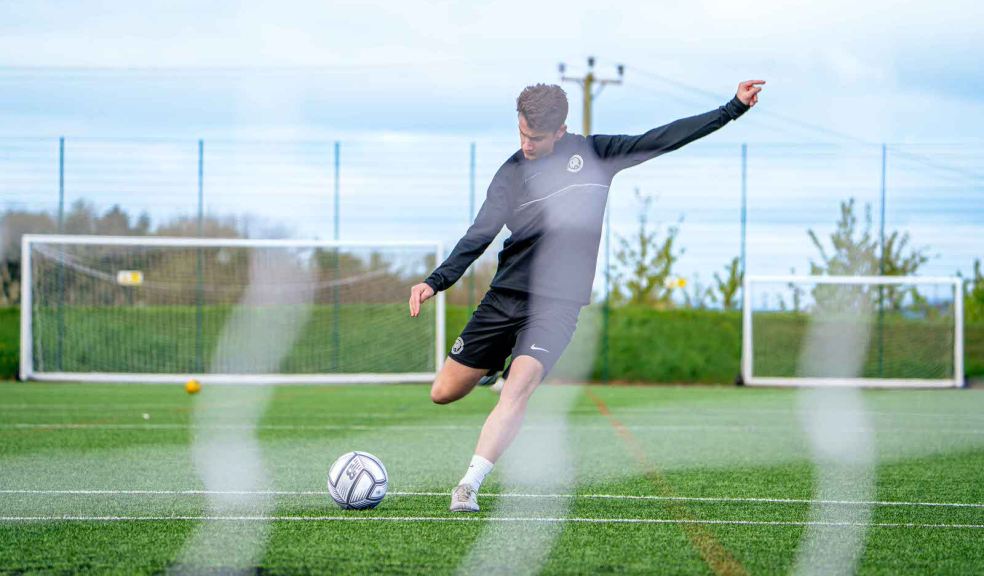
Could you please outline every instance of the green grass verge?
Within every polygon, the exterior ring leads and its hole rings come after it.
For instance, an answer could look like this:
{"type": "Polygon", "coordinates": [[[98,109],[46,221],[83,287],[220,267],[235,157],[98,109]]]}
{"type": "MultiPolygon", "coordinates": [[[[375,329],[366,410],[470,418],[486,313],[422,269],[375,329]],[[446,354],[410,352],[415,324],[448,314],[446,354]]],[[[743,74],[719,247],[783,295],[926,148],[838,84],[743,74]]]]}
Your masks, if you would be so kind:
{"type": "MultiPolygon", "coordinates": [[[[740,318],[739,313],[703,310],[658,310],[624,307],[611,310],[607,355],[600,340],[602,321],[600,307],[591,306],[583,310],[575,340],[555,373],[578,379],[636,382],[731,383],[739,370],[740,346],[740,318]]],[[[298,372],[387,370],[426,369],[414,343],[430,339],[430,323],[409,321],[402,306],[347,308],[338,318],[339,326],[387,326],[383,328],[345,332],[334,355],[334,320],[330,308],[319,308],[285,361],[286,369],[298,372]],[[384,338],[388,344],[385,355],[380,343],[384,338]]],[[[125,348],[135,350],[126,357],[132,371],[169,370],[180,372],[196,372],[194,310],[185,311],[185,321],[176,322],[173,311],[145,310],[126,316],[110,309],[96,314],[68,311],[65,318],[69,324],[90,326],[63,341],[61,362],[66,368],[75,365],[120,371],[119,360],[107,354],[125,348]],[[100,334],[95,340],[85,334],[100,334]]],[[[883,334],[893,335],[882,339],[882,370],[914,377],[943,377],[940,361],[948,348],[948,335],[926,322],[888,318],[883,334]]],[[[793,375],[805,329],[803,319],[787,313],[768,319],[755,360],[763,375],[793,375]]],[[[14,378],[17,372],[19,341],[19,310],[0,307],[0,378],[14,378]]],[[[971,378],[984,376],[984,324],[965,325],[965,374],[971,378]]],[[[203,315],[203,364],[207,366],[230,309],[208,307],[203,315]]],[[[445,349],[449,349],[469,318],[472,310],[461,306],[447,306],[445,349]]],[[[877,338],[873,336],[864,371],[871,376],[879,374],[877,338]]],[[[42,359],[49,367],[57,364],[56,347],[47,348],[42,359]]],[[[44,321],[44,330],[52,331],[57,323],[44,321]]],[[[263,330],[269,326],[254,318],[263,330]]]]}

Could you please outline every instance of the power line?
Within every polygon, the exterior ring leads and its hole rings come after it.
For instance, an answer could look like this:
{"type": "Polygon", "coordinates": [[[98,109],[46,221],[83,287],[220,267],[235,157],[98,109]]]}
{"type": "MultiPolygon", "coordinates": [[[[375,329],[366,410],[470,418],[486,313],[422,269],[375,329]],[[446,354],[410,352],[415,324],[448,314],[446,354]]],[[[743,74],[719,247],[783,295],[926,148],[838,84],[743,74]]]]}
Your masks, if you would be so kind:
{"type": "MultiPolygon", "coordinates": [[[[766,109],[755,113],[759,116],[763,115],[813,131],[818,132],[857,144],[868,146],[878,146],[880,144],[863,139],[857,136],[801,120],[781,113],[766,109]]],[[[960,176],[971,179],[977,184],[984,180],[984,174],[949,165],[939,163],[923,155],[903,151],[891,146],[888,148],[896,155],[921,164],[927,167],[956,176],[960,176]]],[[[630,70],[642,77],[669,85],[698,95],[716,102],[720,101],[720,95],[656,73],[631,65],[630,70]]]]}
{"type": "MultiPolygon", "coordinates": [[[[769,110],[756,111],[756,114],[770,116],[788,123],[794,124],[806,129],[819,132],[855,143],[870,145],[876,144],[853,135],[801,120],[797,118],[769,110]]],[[[699,95],[717,102],[721,100],[721,95],[642,69],[632,66],[631,70],[643,77],[670,85],[699,95]]]]}

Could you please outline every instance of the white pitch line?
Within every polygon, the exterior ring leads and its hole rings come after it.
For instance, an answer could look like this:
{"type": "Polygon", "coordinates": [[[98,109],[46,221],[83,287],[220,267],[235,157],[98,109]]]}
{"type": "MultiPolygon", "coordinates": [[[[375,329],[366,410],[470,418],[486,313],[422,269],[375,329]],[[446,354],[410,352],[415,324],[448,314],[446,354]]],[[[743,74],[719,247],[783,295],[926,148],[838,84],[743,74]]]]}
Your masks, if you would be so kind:
{"type": "MultiPolygon", "coordinates": [[[[781,409],[750,408],[746,409],[701,407],[671,408],[636,406],[623,406],[616,408],[611,408],[613,413],[624,416],[633,415],[644,416],[649,414],[675,416],[715,415],[744,417],[752,415],[776,415],[797,418],[796,408],[781,409]]],[[[141,411],[154,410],[172,411],[190,408],[188,403],[75,403],[71,404],[57,403],[12,403],[0,405],[0,411],[44,411],[59,410],[75,412],[85,410],[137,410],[141,411]]],[[[913,417],[980,420],[984,420],[984,414],[974,413],[919,412],[882,410],[864,410],[863,414],[871,416],[888,417],[913,417]]],[[[341,417],[358,418],[405,418],[406,414],[358,412],[323,412],[341,417]]],[[[576,407],[566,414],[575,417],[598,416],[597,408],[591,407],[576,407]]]]}
{"type": "MultiPolygon", "coordinates": [[[[759,409],[709,408],[696,407],[680,408],[667,408],[631,406],[609,407],[614,415],[624,415],[628,414],[639,415],[658,414],[662,415],[683,416],[705,415],[710,414],[725,416],[776,415],[795,418],[799,415],[795,407],[787,409],[759,409]]],[[[907,416],[931,418],[965,418],[977,420],[984,420],[984,415],[978,413],[918,412],[879,410],[864,410],[862,411],[839,411],[839,413],[859,413],[870,416],[901,417],[907,416]]],[[[597,414],[597,409],[593,407],[579,407],[570,412],[574,415],[584,415],[597,414]]]]}
{"type": "Polygon", "coordinates": [[[593,518],[577,517],[563,518],[458,516],[454,517],[370,516],[363,517],[353,516],[143,516],[64,516],[0,516],[0,522],[113,522],[136,521],[180,521],[287,522],[490,522],[543,523],[624,524],[687,524],[755,526],[814,526],[837,527],[917,528],[930,529],[984,529],[984,524],[948,524],[836,522],[814,521],[761,521],[739,520],[696,519],[612,518],[593,518]]]}
{"type": "MultiPolygon", "coordinates": [[[[750,409],[686,408],[650,408],[634,406],[625,407],[612,408],[612,412],[617,415],[628,416],[665,415],[673,417],[680,416],[711,415],[745,417],[753,415],[772,415],[787,416],[792,419],[797,417],[796,409],[750,409]]],[[[188,404],[177,403],[117,404],[38,404],[21,403],[0,405],[0,412],[7,411],[60,411],[75,412],[93,410],[175,411],[189,408],[188,404]]],[[[863,411],[866,415],[882,417],[915,417],[953,419],[963,419],[984,421],[984,415],[973,413],[967,413],[880,411],[863,411]]],[[[390,413],[347,412],[323,412],[324,416],[333,414],[339,417],[376,419],[381,418],[405,418],[406,414],[390,413]]],[[[595,407],[578,407],[566,414],[573,417],[599,416],[595,407]]]]}
{"type": "MultiPolygon", "coordinates": [[[[499,498],[606,499],[617,500],[672,501],[723,503],[805,504],[815,504],[849,506],[918,507],[984,508],[984,503],[923,502],[915,501],[871,501],[738,497],[717,497],[591,494],[482,493],[484,497],[499,498]]],[[[249,491],[169,490],[128,490],[94,489],[56,490],[52,489],[0,489],[0,495],[172,495],[181,496],[204,495],[325,496],[327,491],[249,491]]],[[[445,492],[396,491],[387,493],[391,496],[410,497],[441,497],[449,495],[445,492]]]]}
{"type": "Polygon", "coordinates": [[[170,423],[158,424],[150,423],[118,424],[56,423],[14,423],[12,424],[0,424],[0,429],[34,429],[57,430],[296,430],[300,431],[309,430],[343,430],[380,431],[398,429],[429,430],[474,430],[478,424],[466,425],[364,425],[360,424],[316,425],[286,425],[212,424],[202,425],[179,423],[170,423]]]}
{"type": "Polygon", "coordinates": [[[152,403],[142,404],[116,404],[112,403],[102,404],[32,404],[22,403],[20,404],[10,404],[0,405],[0,411],[29,411],[36,410],[41,411],[60,410],[69,411],[92,410],[168,410],[185,409],[190,408],[190,404],[156,404],[152,403]]]}
{"type": "MultiPolygon", "coordinates": [[[[651,495],[584,494],[536,494],[514,493],[483,493],[482,496],[516,498],[571,498],[658,501],[674,501],[724,503],[822,504],[827,505],[859,506],[938,507],[973,508],[984,508],[984,503],[956,503],[901,501],[863,501],[841,500],[792,499],[782,498],[726,497],[655,496],[651,495]]],[[[391,492],[392,495],[409,496],[447,496],[445,492],[391,492]]]]}
{"type": "MultiPolygon", "coordinates": [[[[479,422],[460,425],[435,425],[431,424],[413,425],[399,424],[395,425],[377,424],[373,425],[355,424],[282,425],[272,424],[249,425],[245,424],[214,424],[198,425],[187,423],[146,423],[116,424],[62,423],[8,423],[0,424],[0,429],[88,430],[201,430],[338,430],[375,431],[410,430],[474,430],[479,422]]],[[[697,424],[690,425],[658,424],[652,425],[631,423],[624,426],[634,431],[704,431],[761,432],[789,431],[791,427],[782,425],[764,426],[697,424]]],[[[984,429],[962,428],[958,429],[900,427],[877,427],[872,430],[877,433],[900,432],[931,432],[948,435],[984,435],[984,429]]],[[[574,430],[612,430],[610,425],[576,425],[574,430]]],[[[554,428],[532,424],[523,428],[533,430],[554,428]]]]}
{"type": "MultiPolygon", "coordinates": [[[[327,491],[278,491],[274,490],[264,491],[216,490],[134,490],[88,489],[54,490],[40,489],[0,489],[0,495],[24,494],[29,495],[175,495],[179,496],[196,495],[265,495],[304,496],[314,495],[323,496],[327,495],[327,491]]],[[[401,493],[389,492],[390,495],[404,495],[401,493]]]]}

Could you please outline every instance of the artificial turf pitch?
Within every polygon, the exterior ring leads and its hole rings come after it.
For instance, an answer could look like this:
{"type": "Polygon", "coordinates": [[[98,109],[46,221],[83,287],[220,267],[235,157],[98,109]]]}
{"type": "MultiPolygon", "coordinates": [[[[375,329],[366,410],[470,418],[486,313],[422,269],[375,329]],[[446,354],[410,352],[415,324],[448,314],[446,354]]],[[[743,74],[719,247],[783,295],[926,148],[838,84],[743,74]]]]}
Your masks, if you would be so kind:
{"type": "MultiPolygon", "coordinates": [[[[242,420],[243,389],[206,387],[199,396],[188,396],[180,385],[2,384],[0,391],[0,573],[102,573],[219,572],[244,567],[259,573],[374,573],[433,574],[463,572],[767,574],[791,572],[808,530],[823,532],[834,542],[840,534],[864,533],[856,569],[863,574],[983,573],[984,561],[984,393],[977,390],[863,392],[864,417],[873,433],[876,459],[870,505],[851,500],[819,506],[816,492],[823,469],[814,460],[801,413],[810,408],[796,390],[689,387],[546,386],[536,393],[525,431],[482,488],[480,514],[463,516],[447,512],[448,494],[469,460],[480,426],[496,397],[483,389],[450,406],[434,406],[423,386],[273,387],[255,431],[263,466],[247,494],[208,494],[195,464],[194,440],[251,437],[250,423],[242,420]],[[376,510],[358,512],[337,510],[326,495],[325,476],[332,459],[349,450],[366,450],[380,457],[389,470],[391,492],[376,510]],[[521,474],[560,455],[560,474],[521,474]],[[222,558],[223,537],[249,550],[237,558],[222,558]],[[207,417],[195,413],[196,403],[212,402],[207,417]],[[849,520],[820,526],[808,524],[829,517],[849,520]]],[[[237,478],[220,480],[235,488],[237,478]]]]}

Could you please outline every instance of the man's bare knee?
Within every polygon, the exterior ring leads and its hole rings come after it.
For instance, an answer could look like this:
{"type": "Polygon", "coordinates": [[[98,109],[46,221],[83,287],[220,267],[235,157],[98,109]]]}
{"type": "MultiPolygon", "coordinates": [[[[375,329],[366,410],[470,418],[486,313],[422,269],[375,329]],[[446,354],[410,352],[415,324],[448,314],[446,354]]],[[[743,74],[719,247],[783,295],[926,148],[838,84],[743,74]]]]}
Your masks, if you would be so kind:
{"type": "Polygon", "coordinates": [[[500,401],[517,402],[523,402],[527,401],[543,379],[543,366],[538,360],[527,356],[520,356],[514,361],[510,370],[510,374],[500,395],[500,401]]]}
{"type": "Polygon", "coordinates": [[[478,378],[457,378],[440,373],[432,385],[430,393],[431,400],[436,404],[448,404],[462,398],[470,392],[478,378]]]}
{"type": "Polygon", "coordinates": [[[439,385],[439,382],[436,381],[432,387],[430,394],[431,399],[433,403],[442,405],[450,403],[458,399],[455,395],[449,393],[444,386],[439,385]]]}
{"type": "Polygon", "coordinates": [[[462,365],[452,359],[448,358],[432,385],[430,396],[433,403],[440,404],[447,404],[455,401],[467,395],[486,371],[462,365]]]}
{"type": "Polygon", "coordinates": [[[513,382],[513,389],[507,392],[508,384],[500,394],[498,404],[504,407],[522,409],[528,402],[536,386],[531,383],[527,383],[513,382]]]}

